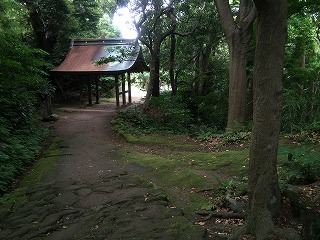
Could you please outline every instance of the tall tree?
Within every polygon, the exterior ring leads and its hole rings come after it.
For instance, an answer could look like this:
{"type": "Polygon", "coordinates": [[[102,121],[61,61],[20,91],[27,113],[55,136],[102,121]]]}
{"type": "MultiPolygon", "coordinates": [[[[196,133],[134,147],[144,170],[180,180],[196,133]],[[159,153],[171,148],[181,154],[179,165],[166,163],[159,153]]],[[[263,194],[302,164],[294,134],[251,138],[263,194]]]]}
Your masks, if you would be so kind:
{"type": "Polygon", "coordinates": [[[43,70],[46,66],[44,59],[45,53],[41,50],[32,48],[25,40],[29,40],[28,36],[32,31],[26,22],[28,13],[24,5],[17,1],[13,0],[2,0],[0,3],[0,134],[0,190],[0,194],[8,188],[17,175],[21,174],[27,164],[38,156],[43,139],[39,137],[43,136],[45,131],[36,124],[35,109],[35,105],[37,98],[48,90],[48,85],[45,79],[43,70]]]}
{"type": "Polygon", "coordinates": [[[64,0],[51,1],[47,0],[41,0],[37,1],[29,0],[20,0],[26,6],[29,11],[29,19],[35,35],[36,47],[44,50],[50,53],[52,52],[58,39],[66,32],[65,28],[70,28],[70,23],[69,18],[70,10],[67,4],[64,0]],[[59,19],[59,21],[56,20],[59,19]]]}
{"type": "Polygon", "coordinates": [[[294,131],[296,126],[302,127],[301,126],[315,122],[319,119],[320,103],[319,82],[320,70],[320,40],[318,37],[319,26],[317,26],[317,14],[313,13],[314,9],[305,8],[304,12],[291,15],[288,21],[288,28],[290,33],[288,37],[288,41],[286,53],[286,73],[284,81],[285,86],[284,93],[283,122],[283,129],[294,131]]]}
{"type": "Polygon", "coordinates": [[[169,77],[173,95],[177,92],[177,87],[183,81],[184,85],[187,83],[193,90],[194,94],[199,96],[208,93],[208,90],[211,89],[213,78],[212,74],[216,69],[212,64],[213,57],[216,52],[223,34],[219,24],[218,14],[213,3],[196,0],[185,2],[176,5],[176,10],[179,20],[177,23],[177,28],[170,38],[166,41],[161,50],[162,72],[166,77],[168,68],[169,70],[169,77]]]}
{"type": "Polygon", "coordinates": [[[79,38],[79,37],[82,38],[97,37],[98,33],[98,24],[101,17],[102,19],[103,13],[103,12],[101,8],[101,4],[96,0],[74,0],[72,1],[74,10],[73,11],[73,15],[77,21],[78,24],[77,29],[75,36],[79,38]]]}
{"type": "MultiPolygon", "coordinates": [[[[287,0],[254,0],[257,11],[257,37],[254,67],[254,107],[252,136],[250,150],[249,177],[249,215],[246,222],[245,230],[258,240],[268,239],[273,234],[281,234],[282,232],[275,228],[273,221],[273,217],[279,213],[281,200],[276,167],[277,159],[278,141],[280,129],[282,102],[282,85],[284,54],[285,45],[287,33],[287,0]]],[[[293,239],[293,236],[281,236],[281,237],[293,239]]]]}
{"type": "Polygon", "coordinates": [[[240,5],[239,5],[236,18],[234,18],[232,10],[228,1],[224,0],[215,0],[223,29],[228,42],[230,59],[229,74],[229,95],[228,118],[227,128],[232,128],[245,122],[246,116],[246,75],[247,53],[248,48],[252,35],[252,27],[255,17],[255,8],[253,5],[251,0],[240,0],[240,5]]]}
{"type": "Polygon", "coordinates": [[[143,1],[137,1],[135,11],[139,17],[139,19],[135,24],[136,29],[138,33],[138,39],[149,49],[151,58],[150,63],[150,78],[148,86],[147,91],[146,97],[144,105],[144,109],[148,109],[149,101],[151,96],[158,97],[160,93],[160,80],[159,76],[160,68],[160,48],[163,41],[175,31],[176,27],[176,18],[174,10],[173,0],[169,1],[169,2],[161,0],[147,0],[143,1]]]}

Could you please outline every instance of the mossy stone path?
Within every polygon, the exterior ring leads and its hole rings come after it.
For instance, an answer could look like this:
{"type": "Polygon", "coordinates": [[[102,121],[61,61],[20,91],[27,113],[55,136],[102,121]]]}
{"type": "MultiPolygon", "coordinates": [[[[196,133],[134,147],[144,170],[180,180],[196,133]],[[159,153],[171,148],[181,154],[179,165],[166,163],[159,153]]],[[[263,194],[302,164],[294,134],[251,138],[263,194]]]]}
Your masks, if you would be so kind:
{"type": "Polygon", "coordinates": [[[170,207],[170,203],[165,192],[151,183],[144,174],[146,170],[138,166],[126,163],[123,153],[123,148],[117,144],[116,137],[110,128],[110,122],[115,113],[114,104],[103,104],[87,108],[78,108],[72,107],[59,109],[60,121],[51,124],[55,132],[55,138],[58,142],[59,153],[45,156],[38,161],[47,161],[55,157],[56,165],[44,174],[40,181],[25,188],[25,202],[16,204],[3,204],[0,209],[0,239],[50,239],[54,240],[71,239],[186,239],[204,239],[205,229],[194,224],[185,217],[182,209],[170,207]]]}

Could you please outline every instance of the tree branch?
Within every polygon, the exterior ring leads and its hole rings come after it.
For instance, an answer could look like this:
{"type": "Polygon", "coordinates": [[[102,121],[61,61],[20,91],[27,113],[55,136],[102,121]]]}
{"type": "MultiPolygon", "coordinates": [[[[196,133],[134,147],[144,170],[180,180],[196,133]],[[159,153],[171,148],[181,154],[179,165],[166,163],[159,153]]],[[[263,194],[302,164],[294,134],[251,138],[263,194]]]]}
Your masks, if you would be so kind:
{"type": "Polygon", "coordinates": [[[226,36],[227,36],[228,39],[236,26],[235,21],[234,23],[233,17],[230,6],[229,1],[225,0],[215,0],[215,2],[219,15],[222,26],[226,36]]]}

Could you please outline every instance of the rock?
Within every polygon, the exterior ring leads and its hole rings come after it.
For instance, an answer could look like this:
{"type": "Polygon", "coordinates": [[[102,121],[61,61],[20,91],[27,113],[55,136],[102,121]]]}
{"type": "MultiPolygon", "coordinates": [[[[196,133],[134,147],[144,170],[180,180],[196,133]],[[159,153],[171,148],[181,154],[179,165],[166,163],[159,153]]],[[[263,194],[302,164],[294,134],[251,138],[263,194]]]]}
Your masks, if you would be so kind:
{"type": "Polygon", "coordinates": [[[47,122],[53,121],[57,121],[59,118],[60,117],[56,114],[51,114],[53,115],[49,115],[42,118],[42,121],[47,122]]]}
{"type": "Polygon", "coordinates": [[[79,199],[74,193],[70,192],[65,192],[67,193],[63,193],[53,199],[52,198],[52,202],[58,205],[59,206],[65,207],[67,206],[71,206],[76,203],[79,199]]]}
{"type": "Polygon", "coordinates": [[[58,222],[62,217],[62,215],[60,214],[57,213],[47,216],[41,224],[42,227],[47,227],[56,225],[58,222]]]}
{"type": "Polygon", "coordinates": [[[87,188],[82,188],[84,189],[79,189],[77,192],[79,196],[84,196],[88,195],[92,193],[92,190],[87,188]]]}

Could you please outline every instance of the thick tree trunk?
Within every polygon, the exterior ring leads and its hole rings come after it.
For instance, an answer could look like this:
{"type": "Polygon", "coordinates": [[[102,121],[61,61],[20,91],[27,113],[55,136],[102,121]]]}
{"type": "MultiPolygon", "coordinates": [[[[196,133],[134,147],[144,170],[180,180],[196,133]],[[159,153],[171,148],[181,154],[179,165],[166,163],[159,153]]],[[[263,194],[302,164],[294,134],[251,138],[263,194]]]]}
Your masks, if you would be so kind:
{"type": "MultiPolygon", "coordinates": [[[[151,96],[155,96],[153,95],[154,91],[153,88],[155,87],[157,79],[158,79],[158,86],[159,84],[159,69],[158,69],[157,64],[159,67],[159,61],[158,54],[154,54],[156,53],[152,54],[151,53],[150,70],[150,77],[149,82],[147,87],[147,91],[145,99],[143,108],[143,112],[144,112],[148,109],[151,97],[151,96]],[[158,70],[158,74],[157,72],[157,68],[158,70]]],[[[159,90],[159,87],[158,88],[159,90]]]]}
{"type": "Polygon", "coordinates": [[[246,224],[248,232],[258,239],[267,239],[270,234],[274,232],[273,217],[279,213],[281,200],[276,167],[277,161],[278,140],[280,129],[282,101],[282,81],[284,54],[286,35],[287,4],[286,0],[256,0],[257,14],[257,38],[255,59],[254,66],[254,103],[253,126],[250,153],[249,176],[249,189],[250,209],[248,218],[246,224]]]}
{"type": "Polygon", "coordinates": [[[228,1],[222,0],[214,0],[219,13],[221,23],[228,42],[230,59],[229,76],[229,97],[228,116],[227,129],[231,129],[244,123],[246,119],[246,74],[247,52],[248,46],[251,40],[252,34],[252,25],[255,18],[255,8],[252,4],[252,0],[241,0],[239,8],[238,15],[235,20],[228,1]]]}
{"type": "Polygon", "coordinates": [[[30,22],[34,32],[36,41],[36,46],[41,49],[49,52],[52,49],[49,49],[49,45],[48,40],[46,36],[46,30],[45,25],[40,15],[39,11],[33,2],[29,1],[22,1],[27,7],[29,12],[30,22]]]}
{"type": "Polygon", "coordinates": [[[233,128],[239,125],[244,125],[246,118],[246,76],[247,54],[247,50],[249,42],[244,41],[243,36],[245,33],[239,29],[233,33],[229,42],[230,63],[229,66],[229,92],[228,113],[228,117],[227,128],[233,128]]]}

